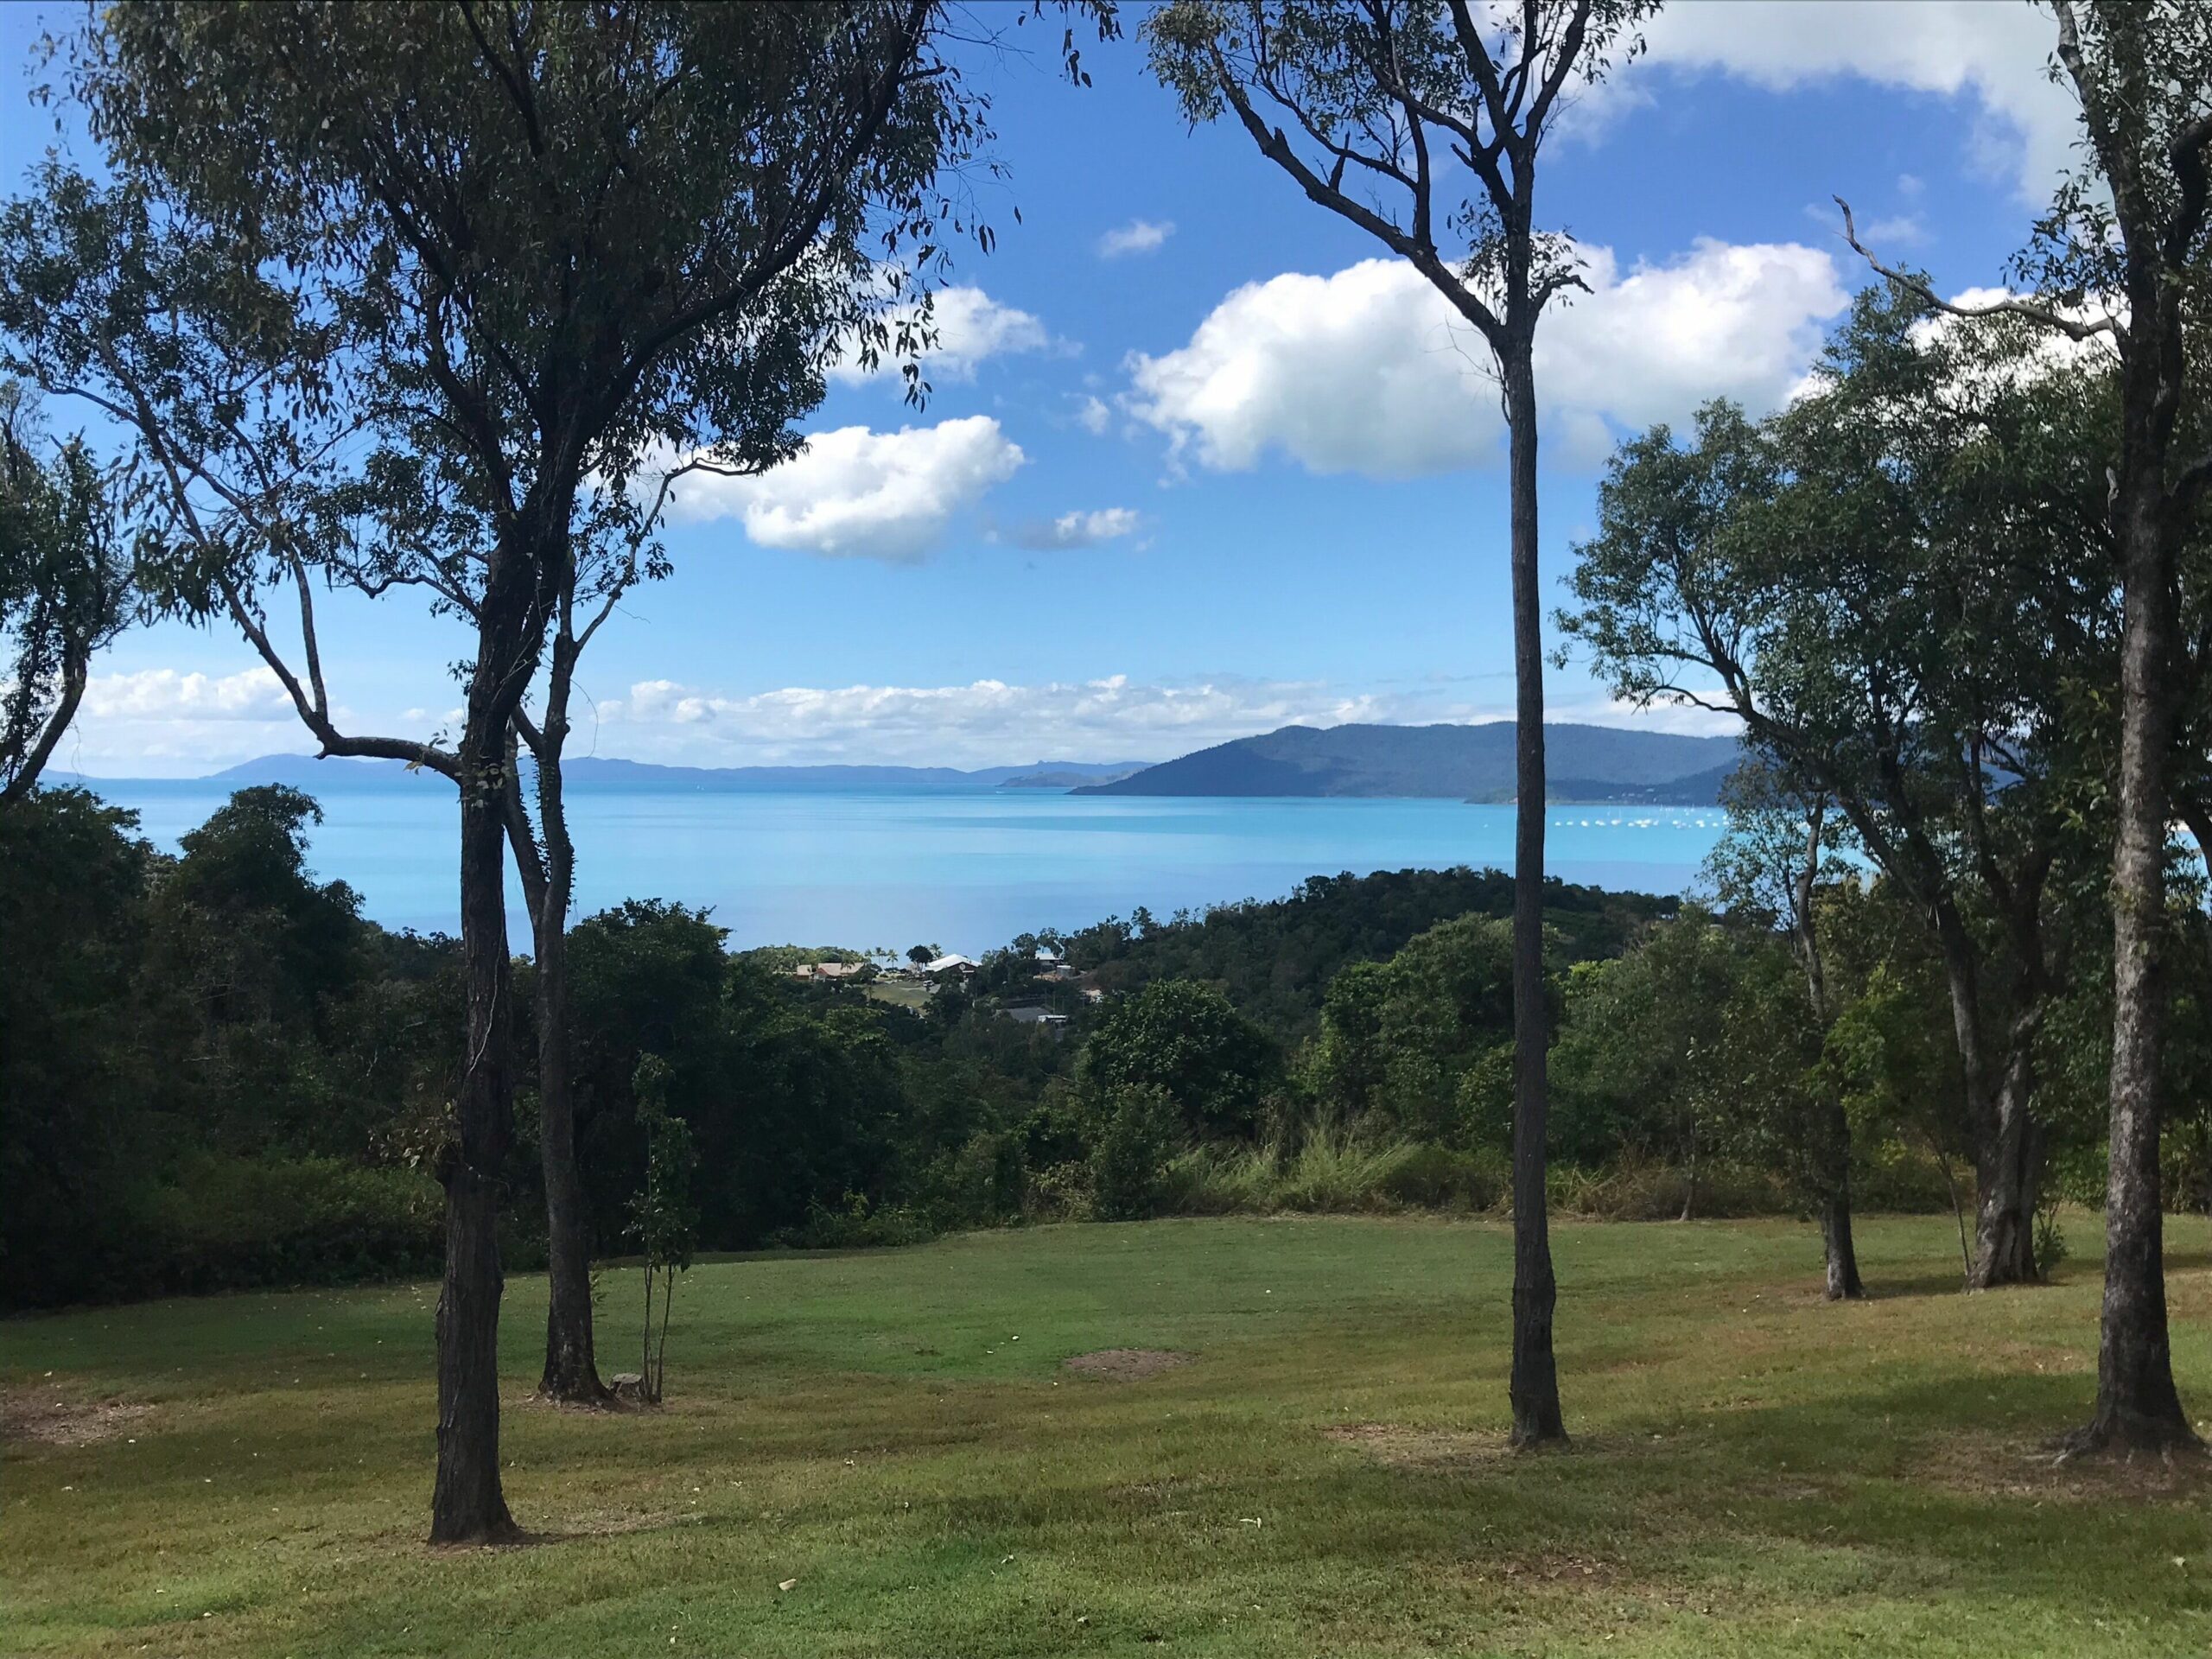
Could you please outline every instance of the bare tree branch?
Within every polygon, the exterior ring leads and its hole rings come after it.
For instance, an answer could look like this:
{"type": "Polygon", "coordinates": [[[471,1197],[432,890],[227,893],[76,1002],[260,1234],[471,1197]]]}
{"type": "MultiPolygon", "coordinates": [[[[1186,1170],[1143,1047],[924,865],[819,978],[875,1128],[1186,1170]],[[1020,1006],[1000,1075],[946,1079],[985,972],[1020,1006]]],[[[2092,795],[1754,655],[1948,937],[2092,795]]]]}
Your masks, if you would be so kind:
{"type": "Polygon", "coordinates": [[[1843,216],[1842,239],[1878,274],[1942,313],[1966,319],[1983,319],[2002,315],[2018,316],[2057,331],[2079,342],[2106,334],[2125,340],[2126,327],[2109,314],[2088,320],[2072,319],[2053,309],[2011,297],[1976,306],[1961,306],[1942,299],[1922,279],[1884,264],[1859,240],[1851,207],[1842,197],[1834,197],[1843,216]]]}

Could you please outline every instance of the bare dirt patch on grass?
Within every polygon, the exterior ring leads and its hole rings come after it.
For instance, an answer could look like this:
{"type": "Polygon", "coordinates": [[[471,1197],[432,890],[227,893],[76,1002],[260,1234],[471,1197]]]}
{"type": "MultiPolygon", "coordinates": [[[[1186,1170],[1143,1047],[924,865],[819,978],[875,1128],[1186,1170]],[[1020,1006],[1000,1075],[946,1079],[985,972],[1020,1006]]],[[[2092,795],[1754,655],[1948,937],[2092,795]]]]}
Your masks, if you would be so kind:
{"type": "Polygon", "coordinates": [[[2105,1503],[2159,1499],[2200,1502],[2212,1494],[2212,1458],[2202,1452],[2183,1452],[2171,1457],[2108,1455],[2061,1457],[2059,1447],[2050,1442],[1962,1436],[1929,1446],[1907,1478],[1936,1487],[1994,1497],[2105,1503]]]}
{"type": "Polygon", "coordinates": [[[1123,1382],[1141,1381],[1192,1363],[1193,1355],[1170,1351],[1115,1348],[1072,1356],[1063,1362],[1065,1369],[1077,1374],[1109,1381],[1123,1382]]]}
{"type": "Polygon", "coordinates": [[[113,1400],[99,1401],[72,1397],[56,1389],[23,1389],[0,1390],[0,1441],[62,1446],[86,1446],[117,1437],[151,1416],[154,1407],[143,1402],[113,1400]]]}

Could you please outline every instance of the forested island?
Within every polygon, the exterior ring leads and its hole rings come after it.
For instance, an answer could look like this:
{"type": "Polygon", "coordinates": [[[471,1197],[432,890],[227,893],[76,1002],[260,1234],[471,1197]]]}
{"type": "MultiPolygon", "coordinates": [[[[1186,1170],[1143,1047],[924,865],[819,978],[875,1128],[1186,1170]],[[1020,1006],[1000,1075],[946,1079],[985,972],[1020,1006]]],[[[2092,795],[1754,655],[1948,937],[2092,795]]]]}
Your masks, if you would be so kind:
{"type": "MultiPolygon", "coordinates": [[[[1295,726],[1211,747],[1113,779],[1082,785],[1075,793],[1137,796],[1382,797],[1456,798],[1484,803],[1510,803],[1516,794],[1515,721],[1419,727],[1348,724],[1325,728],[1295,726]]],[[[1712,805],[1741,757],[1735,736],[1698,736],[1567,723],[1545,726],[1549,799],[1565,802],[1712,805]]]]}

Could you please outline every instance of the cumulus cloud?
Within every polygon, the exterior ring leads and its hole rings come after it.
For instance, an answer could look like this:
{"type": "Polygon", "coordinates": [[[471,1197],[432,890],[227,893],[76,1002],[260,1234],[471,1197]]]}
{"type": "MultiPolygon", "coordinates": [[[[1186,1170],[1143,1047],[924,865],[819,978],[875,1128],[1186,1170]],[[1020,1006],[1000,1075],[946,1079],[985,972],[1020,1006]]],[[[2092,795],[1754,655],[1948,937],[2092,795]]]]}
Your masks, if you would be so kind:
{"type": "Polygon", "coordinates": [[[1076,418],[1084,429],[1094,435],[1104,435],[1112,421],[1112,411],[1107,404],[1096,396],[1086,394],[1077,410],[1076,418]]]}
{"type": "Polygon", "coordinates": [[[2044,8],[1970,0],[1792,0],[1787,4],[1686,4],[1668,8],[1645,25],[1645,58],[1590,100],[1601,111],[1610,101],[1640,97],[1639,86],[1653,69],[1722,73],[1777,92],[1848,77],[1911,92],[1972,99],[1978,115],[1974,149],[1986,170],[2008,180],[2029,200],[2043,200],[2068,163],[2077,130],[2078,105],[2069,90],[2051,84],[2044,69],[2056,42],[2056,22],[2044,8]]]}
{"type": "Polygon", "coordinates": [[[50,766],[56,779],[75,772],[94,777],[193,775],[267,753],[310,747],[286,695],[266,668],[255,664],[226,674],[162,668],[96,673],[88,680],[85,698],[50,766]]]}
{"type": "Polygon", "coordinates": [[[92,676],[87,682],[79,717],[152,721],[264,721],[288,718],[294,711],[277,678],[264,666],[256,666],[226,676],[156,669],[92,676]]]}
{"type": "MultiPolygon", "coordinates": [[[[1503,419],[1483,340],[1418,274],[1399,260],[1370,259],[1328,276],[1290,273],[1234,290],[1203,321],[1187,345],[1158,357],[1132,355],[1127,408],[1211,469],[1243,470],[1277,450],[1313,471],[1398,478],[1438,473],[1502,460],[1503,419]]],[[[1705,239],[1673,262],[1620,270],[1610,249],[1583,248],[1590,293],[1548,317],[1538,335],[1536,375],[1554,446],[1573,463],[1592,465],[1604,454],[1614,429],[1681,417],[1705,398],[1726,395],[1759,409],[1781,402],[1817,352],[1822,325],[1848,302],[1829,254],[1793,243],[1736,245],[1705,239]]]]}
{"type": "Polygon", "coordinates": [[[1023,465],[1027,457],[992,417],[976,416],[886,433],[857,425],[813,434],[794,459],[760,476],[740,478],[692,474],[671,487],[670,516],[680,523],[737,518],[755,543],[830,556],[861,556],[901,563],[919,560],[942,540],[952,520],[1023,465]]]}
{"type": "Polygon", "coordinates": [[[744,696],[725,695],[662,679],[637,683],[625,697],[601,701],[601,728],[609,744],[637,758],[716,764],[847,761],[965,765],[1016,764],[1043,758],[1158,760],[1292,723],[1332,725],[1351,721],[1467,719],[1498,713],[1451,700],[1452,688],[1355,691],[1322,683],[1219,679],[1142,684],[1119,675],[1100,679],[1024,685],[988,678],[958,685],[911,687],[861,684],[836,688],[787,688],[744,696]]]}
{"type": "Polygon", "coordinates": [[[1134,509],[1119,506],[1090,511],[1071,511],[1051,519],[1027,522],[1013,528],[1008,537],[1019,546],[1040,550],[1090,546],[1129,536],[1141,528],[1141,516],[1134,509]]]}
{"type": "MultiPolygon", "coordinates": [[[[935,342],[920,359],[925,373],[934,380],[972,381],[978,365],[992,357],[1050,350],[1060,346],[1039,318],[1029,312],[995,301],[982,288],[951,285],[935,293],[928,321],[935,342]]],[[[849,359],[830,369],[831,378],[848,384],[899,377],[901,365],[888,354],[870,371],[849,359]]],[[[919,314],[918,302],[895,307],[888,319],[894,334],[902,322],[912,322],[919,314]]]]}
{"type": "Polygon", "coordinates": [[[1174,232],[1175,226],[1172,221],[1151,221],[1135,218],[1127,224],[1110,230],[1099,238],[1097,251],[1101,257],[1109,259],[1156,251],[1174,232]]]}

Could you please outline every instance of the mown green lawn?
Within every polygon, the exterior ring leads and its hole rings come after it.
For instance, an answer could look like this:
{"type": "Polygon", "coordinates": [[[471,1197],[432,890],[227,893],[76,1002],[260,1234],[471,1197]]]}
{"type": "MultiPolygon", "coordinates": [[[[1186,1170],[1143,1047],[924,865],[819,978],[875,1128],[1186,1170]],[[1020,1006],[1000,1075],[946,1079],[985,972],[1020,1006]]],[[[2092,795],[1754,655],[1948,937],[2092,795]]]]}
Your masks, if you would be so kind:
{"type": "MultiPolygon", "coordinates": [[[[1497,1223],[1417,1220],[1224,1220],[1032,1230],[880,1253],[730,1261],[694,1269],[680,1296],[665,1409],[595,1415],[529,1406],[543,1284],[511,1284],[505,1335],[509,1500],[537,1541],[513,1550],[435,1552],[423,1546],[431,1459],[430,1286],[171,1302],[0,1325],[0,1372],[18,1428],[105,1435],[76,1445],[11,1438],[0,1498],[0,1650],[41,1653],[851,1656],[1535,1654],[2205,1654],[2212,1646],[2212,1484],[2196,1472],[2053,1469],[2037,1447],[2087,1411],[2094,1374],[2097,1266],[2088,1219],[2054,1288],[1962,1298],[1949,1218],[1865,1223],[1868,1305],[1823,1306],[1808,1230],[1780,1223],[1560,1226],[1560,1364],[1574,1447],[1522,1458],[1502,1451],[1510,1235],[1497,1223]],[[1136,1382],[1065,1372],[1069,1355],[1122,1345],[1189,1352],[1192,1363],[1136,1382]]],[[[2202,1222],[2173,1224],[2177,1357],[2185,1395],[2212,1415],[2212,1277],[2202,1222]]],[[[628,1365],[636,1275],[608,1274],[601,1313],[608,1370],[628,1365]]]]}

